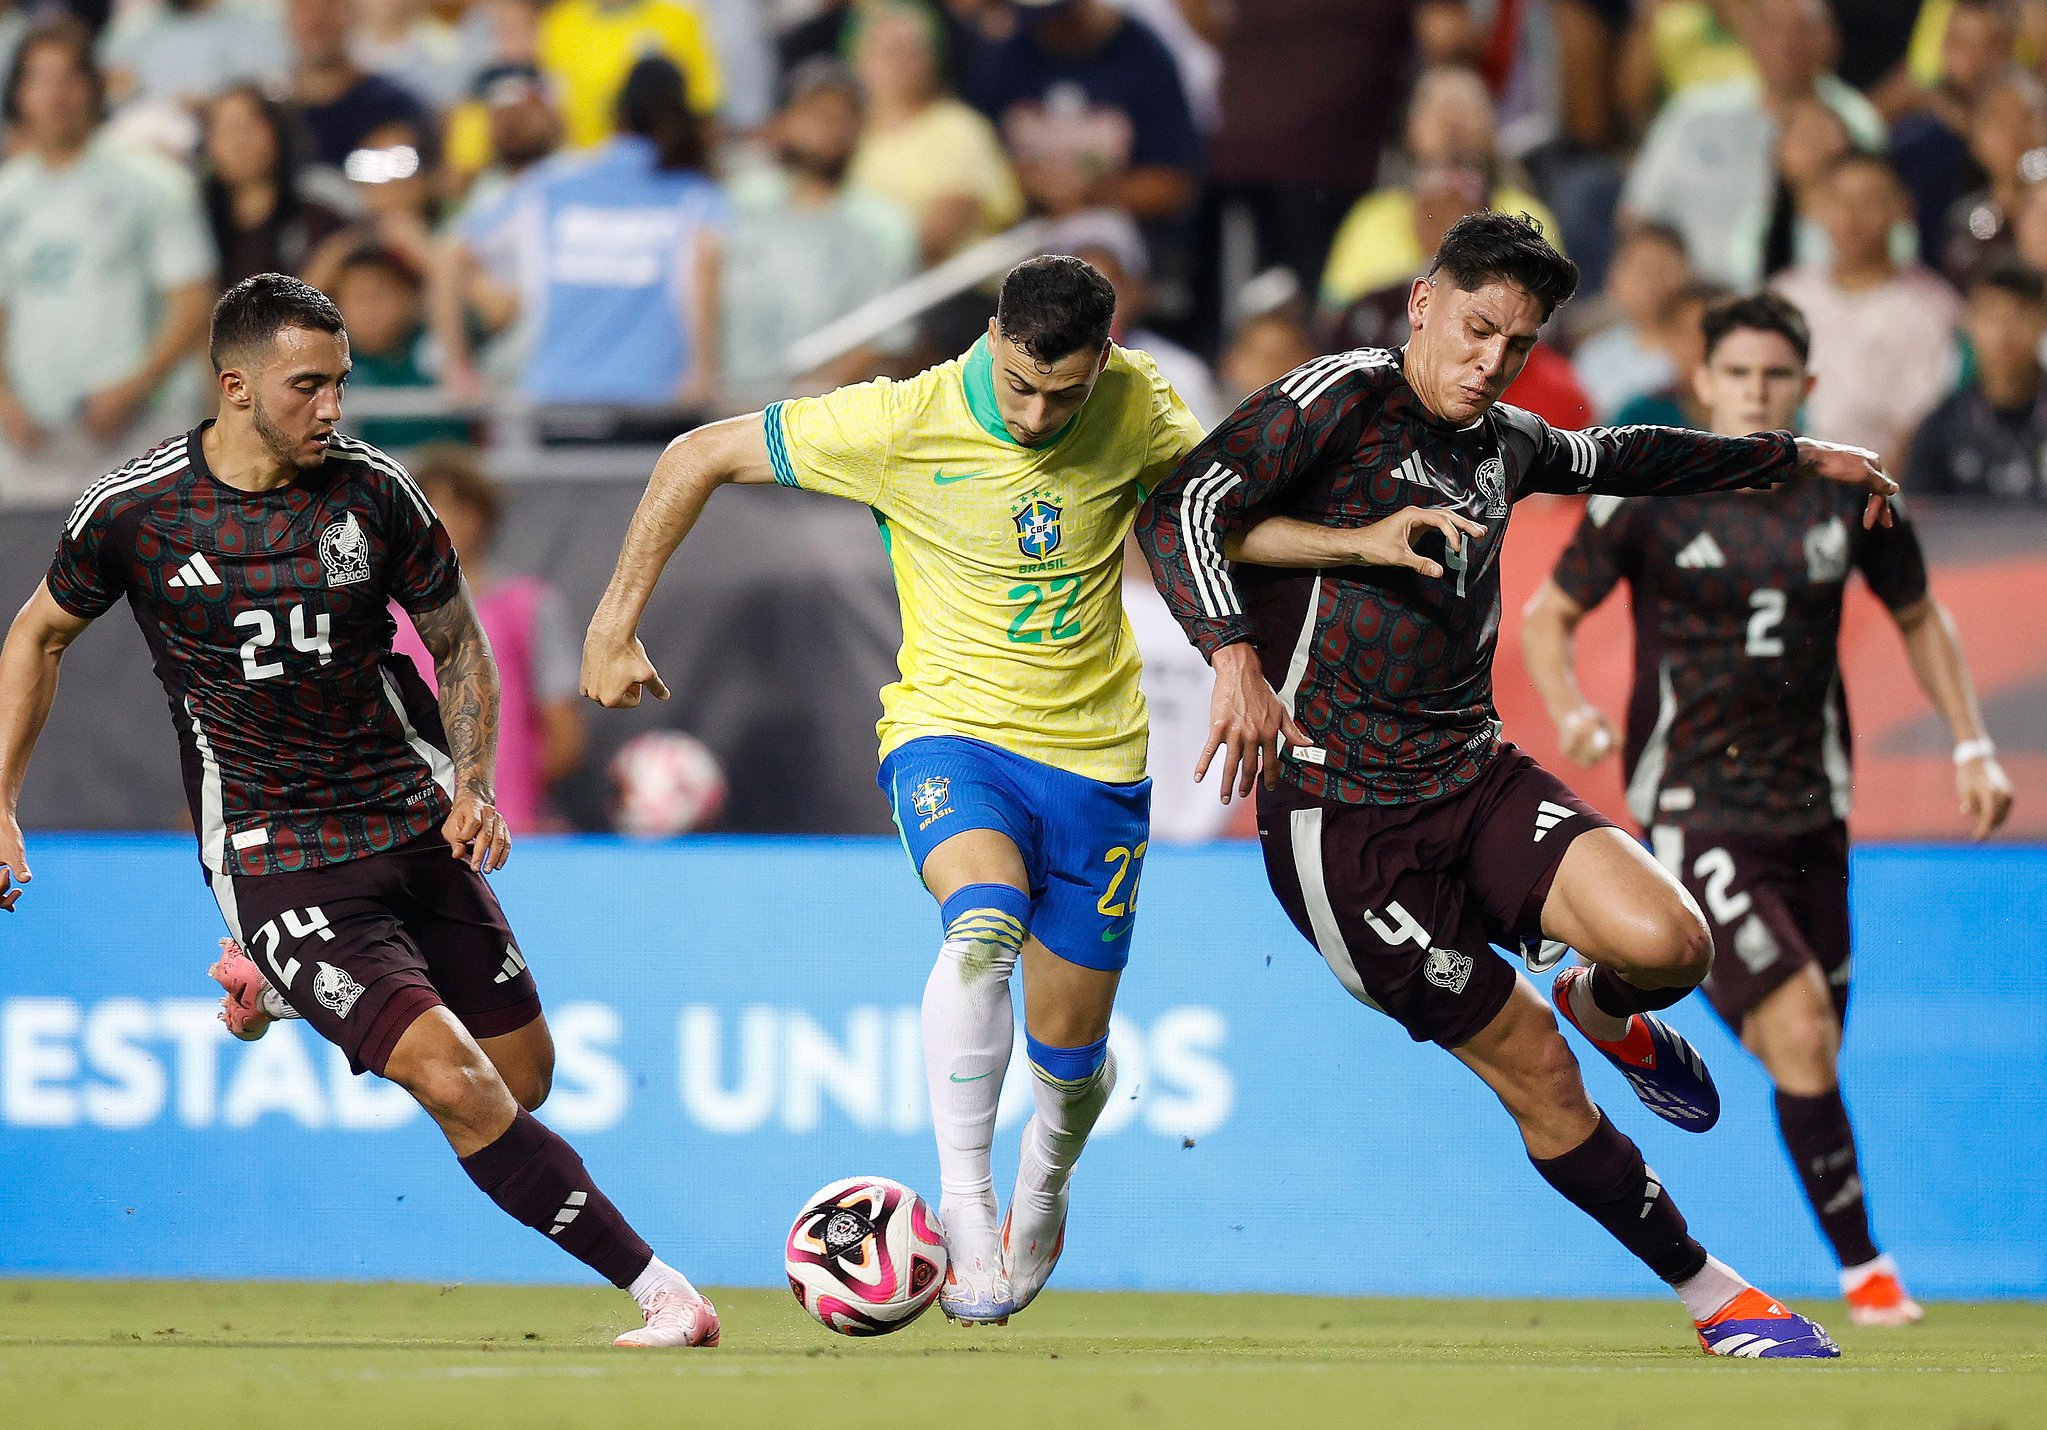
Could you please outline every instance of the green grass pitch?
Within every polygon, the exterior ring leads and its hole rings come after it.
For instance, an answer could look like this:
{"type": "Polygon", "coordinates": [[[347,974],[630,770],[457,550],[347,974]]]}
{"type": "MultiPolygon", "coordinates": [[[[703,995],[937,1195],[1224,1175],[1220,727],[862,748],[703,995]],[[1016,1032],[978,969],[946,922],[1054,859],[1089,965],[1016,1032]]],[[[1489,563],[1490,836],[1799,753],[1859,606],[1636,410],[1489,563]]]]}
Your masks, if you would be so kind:
{"type": "Polygon", "coordinates": [[[1804,1307],[1832,1326],[1846,1356],[1830,1366],[1711,1361],[1697,1352],[1677,1306],[1659,1302],[1519,1302],[1052,1293],[1006,1329],[956,1330],[935,1314],[886,1340],[846,1341],[809,1322],[784,1292],[718,1292],[725,1345],[710,1352],[625,1352],[607,1344],[632,1319],[627,1299],[611,1290],[485,1286],[25,1281],[0,1281],[0,1422],[9,1427],[355,1427],[746,1426],[1092,1430],[1092,1426],[1237,1427],[1423,1426],[1499,1430],[1769,1430],[1984,1430],[2047,1426],[2047,1305],[1934,1305],[1924,1326],[1904,1331],[1855,1331],[1835,1304],[1804,1307]]]}

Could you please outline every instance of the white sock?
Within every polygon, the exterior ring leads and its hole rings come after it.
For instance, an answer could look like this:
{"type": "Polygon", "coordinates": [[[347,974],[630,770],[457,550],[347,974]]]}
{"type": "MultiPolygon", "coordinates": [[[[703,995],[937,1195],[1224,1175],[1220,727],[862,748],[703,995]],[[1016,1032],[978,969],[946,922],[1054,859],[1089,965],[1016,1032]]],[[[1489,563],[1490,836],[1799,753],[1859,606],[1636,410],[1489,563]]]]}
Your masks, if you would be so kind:
{"type": "Polygon", "coordinates": [[[1840,1286],[1844,1295],[1856,1290],[1873,1276],[1882,1273],[1898,1276],[1896,1264],[1888,1254],[1879,1254],[1875,1259],[1854,1267],[1844,1267],[1840,1274],[1840,1286]]]}
{"type": "Polygon", "coordinates": [[[994,1234],[996,1224],[991,1151],[999,1097],[1015,1036],[1010,980],[1019,950],[1001,943],[953,938],[943,944],[924,991],[921,1022],[928,1085],[940,1166],[941,1218],[949,1235],[994,1234]]]}
{"type": "Polygon", "coordinates": [[[1674,1289],[1695,1322],[1705,1322],[1727,1306],[1742,1292],[1750,1288],[1750,1283],[1723,1263],[1709,1255],[1704,1268],[1692,1277],[1675,1285],[1674,1289]]]}
{"type": "Polygon", "coordinates": [[[685,1297],[696,1297],[700,1294],[683,1274],[655,1256],[631,1284],[629,1292],[644,1311],[649,1310],[652,1297],[659,1290],[666,1288],[679,1290],[685,1297]]]}
{"type": "Polygon", "coordinates": [[[1088,1138],[1116,1083],[1116,1062],[1111,1053],[1095,1076],[1077,1089],[1070,1089],[1033,1073],[1035,1111],[1025,1127],[1013,1206],[1029,1201],[1040,1214],[1051,1215],[1057,1195],[1066,1186],[1088,1138]]]}
{"type": "Polygon", "coordinates": [[[283,997],[274,987],[266,986],[258,997],[258,1006],[262,1012],[274,1019],[298,1019],[302,1016],[288,1004],[283,997]]]}
{"type": "Polygon", "coordinates": [[[1618,1041],[1626,1036],[1630,1018],[1613,1016],[1598,1006],[1592,995],[1593,977],[1589,974],[1574,981],[1569,990],[1571,1009],[1583,1031],[1592,1037],[1604,1041],[1618,1041]]]}

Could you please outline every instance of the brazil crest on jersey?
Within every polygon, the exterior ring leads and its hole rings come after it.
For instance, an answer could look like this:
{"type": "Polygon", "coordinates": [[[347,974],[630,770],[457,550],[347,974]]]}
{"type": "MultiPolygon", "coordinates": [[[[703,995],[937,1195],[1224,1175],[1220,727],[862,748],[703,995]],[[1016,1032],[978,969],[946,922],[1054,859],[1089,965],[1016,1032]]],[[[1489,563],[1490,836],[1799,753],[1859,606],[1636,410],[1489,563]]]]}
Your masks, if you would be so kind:
{"type": "Polygon", "coordinates": [[[1063,430],[1035,449],[1015,442],[1001,420],[993,388],[993,358],[985,336],[965,355],[901,383],[884,379],[773,405],[766,413],[766,438],[778,483],[862,501],[876,512],[896,580],[905,628],[897,682],[883,689],[882,755],[921,736],[963,735],[1091,779],[1121,783],[1144,777],[1146,724],[1137,647],[1121,607],[1122,544],[1141,500],[1202,439],[1202,428],[1146,355],[1116,347],[1087,402],[1063,430]]]}
{"type": "Polygon", "coordinates": [[[437,609],[457,593],[460,572],[448,537],[409,475],[375,447],[337,436],[324,463],[281,488],[252,494],[218,481],[208,469],[201,437],[208,425],[171,439],[87,489],[67,518],[46,582],[54,600],[76,616],[97,617],[126,596],[169,698],[201,860],[214,875],[256,875],[321,866],[390,849],[435,829],[449,812],[453,773],[436,705],[410,660],[392,654],[391,600],[418,614],[437,609]]]}

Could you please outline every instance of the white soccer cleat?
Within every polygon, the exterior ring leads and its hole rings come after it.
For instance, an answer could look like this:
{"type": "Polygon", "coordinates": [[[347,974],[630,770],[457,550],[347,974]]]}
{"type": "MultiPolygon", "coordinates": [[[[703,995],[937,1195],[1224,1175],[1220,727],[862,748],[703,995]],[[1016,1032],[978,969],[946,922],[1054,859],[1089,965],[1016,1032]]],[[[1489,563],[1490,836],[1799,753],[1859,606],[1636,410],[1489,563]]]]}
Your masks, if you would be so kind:
{"type": "Polygon", "coordinates": [[[1842,1294],[1848,1305],[1851,1320],[1857,1327],[1894,1328],[1916,1324],[1924,1319],[1924,1309],[1904,1290],[1896,1266],[1888,1255],[1881,1255],[1875,1261],[1841,1272],[1842,1294]]]}
{"type": "Polygon", "coordinates": [[[1009,1270],[1013,1312],[1020,1312],[1031,1303],[1047,1283],[1063,1252],[1069,1197],[1068,1188],[1062,1187],[1055,1196],[1053,1213],[1045,1217],[1027,1215],[1019,1221],[1017,1214],[1021,1200],[1014,1202],[1003,1224],[1001,1236],[1005,1262],[1009,1270]]]}
{"type": "Polygon", "coordinates": [[[1003,1260],[1001,1242],[995,1231],[983,1224],[969,1231],[963,1226],[956,1233],[953,1220],[964,1222],[966,1218],[944,1219],[941,1212],[949,1263],[937,1304],[949,1320],[964,1325],[1004,1324],[1015,1309],[1009,1276],[1003,1260]]]}
{"type": "Polygon", "coordinates": [[[618,1336],[613,1345],[626,1348],[715,1348],[720,1342],[720,1325],[715,1308],[707,1297],[687,1293],[675,1288],[663,1287],[654,1291],[643,1311],[645,1326],[618,1336]]]}

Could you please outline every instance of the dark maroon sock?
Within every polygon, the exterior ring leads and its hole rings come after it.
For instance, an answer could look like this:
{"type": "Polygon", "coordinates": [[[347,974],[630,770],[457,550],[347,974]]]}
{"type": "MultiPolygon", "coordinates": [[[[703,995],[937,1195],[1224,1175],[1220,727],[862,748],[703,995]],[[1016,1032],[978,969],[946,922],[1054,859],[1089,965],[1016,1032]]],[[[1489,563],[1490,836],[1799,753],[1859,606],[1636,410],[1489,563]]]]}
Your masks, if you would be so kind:
{"type": "Polygon", "coordinates": [[[1705,1265],[1708,1253],[1689,1234],[1684,1218],[1647,1166],[1637,1146],[1602,1114],[1596,1130],[1581,1145],[1554,1159],[1531,1159],[1537,1171],[1554,1189],[1592,1217],[1665,1282],[1675,1284],[1695,1276],[1705,1265]]]}
{"type": "Polygon", "coordinates": [[[519,1222],[542,1232],[615,1285],[626,1289],[651,1260],[653,1252],[591,1180],[578,1153],[564,1140],[522,1108],[502,1137],[460,1161],[464,1171],[500,1208],[519,1222]]]}
{"type": "Polygon", "coordinates": [[[1654,1012],[1671,1007],[1687,996],[1692,990],[1687,987],[1648,989],[1631,984],[1608,966],[1596,965],[1593,970],[1590,985],[1593,1002],[1602,1011],[1614,1017],[1625,1019],[1636,1013],[1654,1012]]]}
{"type": "Polygon", "coordinates": [[[1879,1253],[1871,1235],[1853,1130],[1838,1088],[1813,1097],[1777,1092],[1774,1099],[1782,1137],[1822,1230],[1843,1267],[1859,1266],[1875,1259],[1879,1253]]]}

